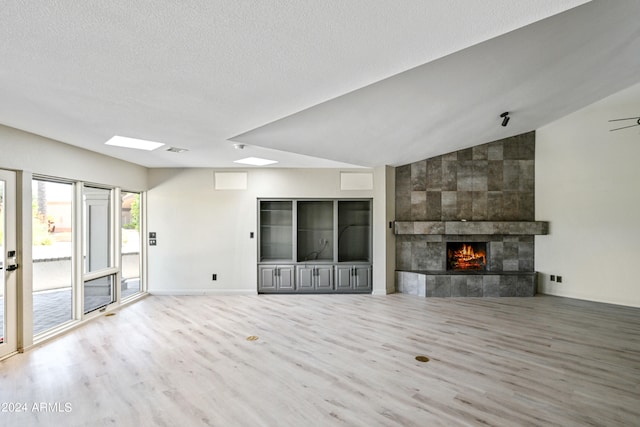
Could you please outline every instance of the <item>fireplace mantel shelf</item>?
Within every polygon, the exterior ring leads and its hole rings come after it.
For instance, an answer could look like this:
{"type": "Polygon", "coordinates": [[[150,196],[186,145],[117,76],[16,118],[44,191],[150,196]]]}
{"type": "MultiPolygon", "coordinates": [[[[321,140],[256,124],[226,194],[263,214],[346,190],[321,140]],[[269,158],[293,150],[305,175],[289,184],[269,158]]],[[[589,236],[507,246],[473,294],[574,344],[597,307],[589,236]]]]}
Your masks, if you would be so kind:
{"type": "Polygon", "coordinates": [[[396,221],[394,231],[395,235],[545,235],[549,233],[549,223],[546,221],[396,221]]]}
{"type": "Polygon", "coordinates": [[[482,276],[492,275],[507,276],[532,276],[538,273],[534,271],[529,272],[509,271],[483,271],[473,270],[455,271],[451,270],[441,271],[419,270],[397,270],[395,271],[426,275],[439,276],[467,276],[471,275],[482,276]]]}

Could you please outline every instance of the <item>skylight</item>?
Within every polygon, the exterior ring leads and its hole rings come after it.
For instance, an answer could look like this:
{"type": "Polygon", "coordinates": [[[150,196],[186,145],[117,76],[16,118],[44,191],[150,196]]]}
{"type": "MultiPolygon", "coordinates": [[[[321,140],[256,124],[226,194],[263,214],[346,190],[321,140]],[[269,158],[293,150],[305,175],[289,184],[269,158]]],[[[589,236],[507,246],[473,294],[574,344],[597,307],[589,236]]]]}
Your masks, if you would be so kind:
{"type": "Polygon", "coordinates": [[[249,157],[247,158],[246,158],[234,161],[234,163],[247,164],[247,165],[260,166],[264,166],[273,164],[278,163],[277,161],[259,158],[253,157],[249,157]]]}
{"type": "Polygon", "coordinates": [[[108,145],[134,149],[151,151],[156,149],[166,144],[156,142],[138,139],[115,135],[104,144],[108,145]]]}

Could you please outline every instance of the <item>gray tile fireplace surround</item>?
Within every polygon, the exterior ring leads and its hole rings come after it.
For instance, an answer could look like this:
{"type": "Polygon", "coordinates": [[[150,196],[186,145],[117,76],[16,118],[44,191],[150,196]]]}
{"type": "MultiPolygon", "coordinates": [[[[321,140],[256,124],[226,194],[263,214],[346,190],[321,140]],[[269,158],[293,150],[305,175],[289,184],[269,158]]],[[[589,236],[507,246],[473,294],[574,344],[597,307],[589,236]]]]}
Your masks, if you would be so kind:
{"type": "Polygon", "coordinates": [[[427,297],[528,297],[536,294],[536,275],[534,263],[534,236],[548,233],[549,223],[535,220],[535,132],[524,134],[432,158],[396,168],[396,286],[398,292],[427,297]],[[487,249],[486,271],[453,271],[447,269],[447,242],[485,242],[487,249]]]}
{"type": "Polygon", "coordinates": [[[547,234],[548,222],[528,222],[518,223],[510,222],[490,223],[468,222],[448,225],[430,227],[424,222],[396,222],[395,232],[399,241],[397,245],[397,262],[396,283],[398,292],[427,297],[526,297],[535,295],[537,278],[534,268],[534,235],[547,234]],[[446,253],[447,242],[487,242],[487,271],[455,271],[447,270],[446,253]],[[479,227],[484,230],[499,228],[502,234],[475,234],[479,227]],[[446,229],[455,229],[458,234],[445,234],[446,229]]]}
{"type": "Polygon", "coordinates": [[[488,273],[477,274],[471,273],[459,273],[396,271],[397,292],[426,297],[527,297],[534,296],[536,292],[536,272],[503,272],[494,274],[488,273]]]}

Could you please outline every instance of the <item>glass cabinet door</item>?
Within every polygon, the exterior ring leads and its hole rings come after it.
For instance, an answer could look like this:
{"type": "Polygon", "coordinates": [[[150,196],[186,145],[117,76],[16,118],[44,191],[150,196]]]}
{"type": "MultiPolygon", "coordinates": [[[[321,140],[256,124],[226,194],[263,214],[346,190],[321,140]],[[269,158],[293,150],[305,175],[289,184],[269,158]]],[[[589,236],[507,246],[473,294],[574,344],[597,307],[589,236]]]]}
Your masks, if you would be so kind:
{"type": "Polygon", "coordinates": [[[260,233],[259,237],[260,257],[260,262],[279,261],[293,261],[293,201],[260,201],[260,233]]]}
{"type": "Polygon", "coordinates": [[[342,201],[338,201],[338,262],[371,262],[371,212],[369,200],[356,200],[342,201]]]}
{"type": "Polygon", "coordinates": [[[334,261],[334,204],[333,200],[324,200],[320,201],[297,201],[297,262],[316,261],[325,261],[329,262],[334,261]]]}

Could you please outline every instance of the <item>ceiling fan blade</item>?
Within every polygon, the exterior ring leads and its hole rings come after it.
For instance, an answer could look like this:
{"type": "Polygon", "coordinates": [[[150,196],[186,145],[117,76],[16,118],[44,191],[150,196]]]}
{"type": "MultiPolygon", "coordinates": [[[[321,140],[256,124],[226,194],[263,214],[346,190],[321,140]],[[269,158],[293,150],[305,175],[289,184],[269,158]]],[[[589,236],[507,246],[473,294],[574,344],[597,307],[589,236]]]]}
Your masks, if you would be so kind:
{"type": "Polygon", "coordinates": [[[614,131],[628,128],[633,127],[640,126],[640,124],[633,124],[635,125],[631,125],[618,128],[612,129],[609,131],[614,131]]]}
{"type": "Polygon", "coordinates": [[[608,121],[610,122],[620,121],[627,120],[633,120],[640,119],[640,117],[634,117],[630,118],[626,118],[614,119],[608,121]]]}

